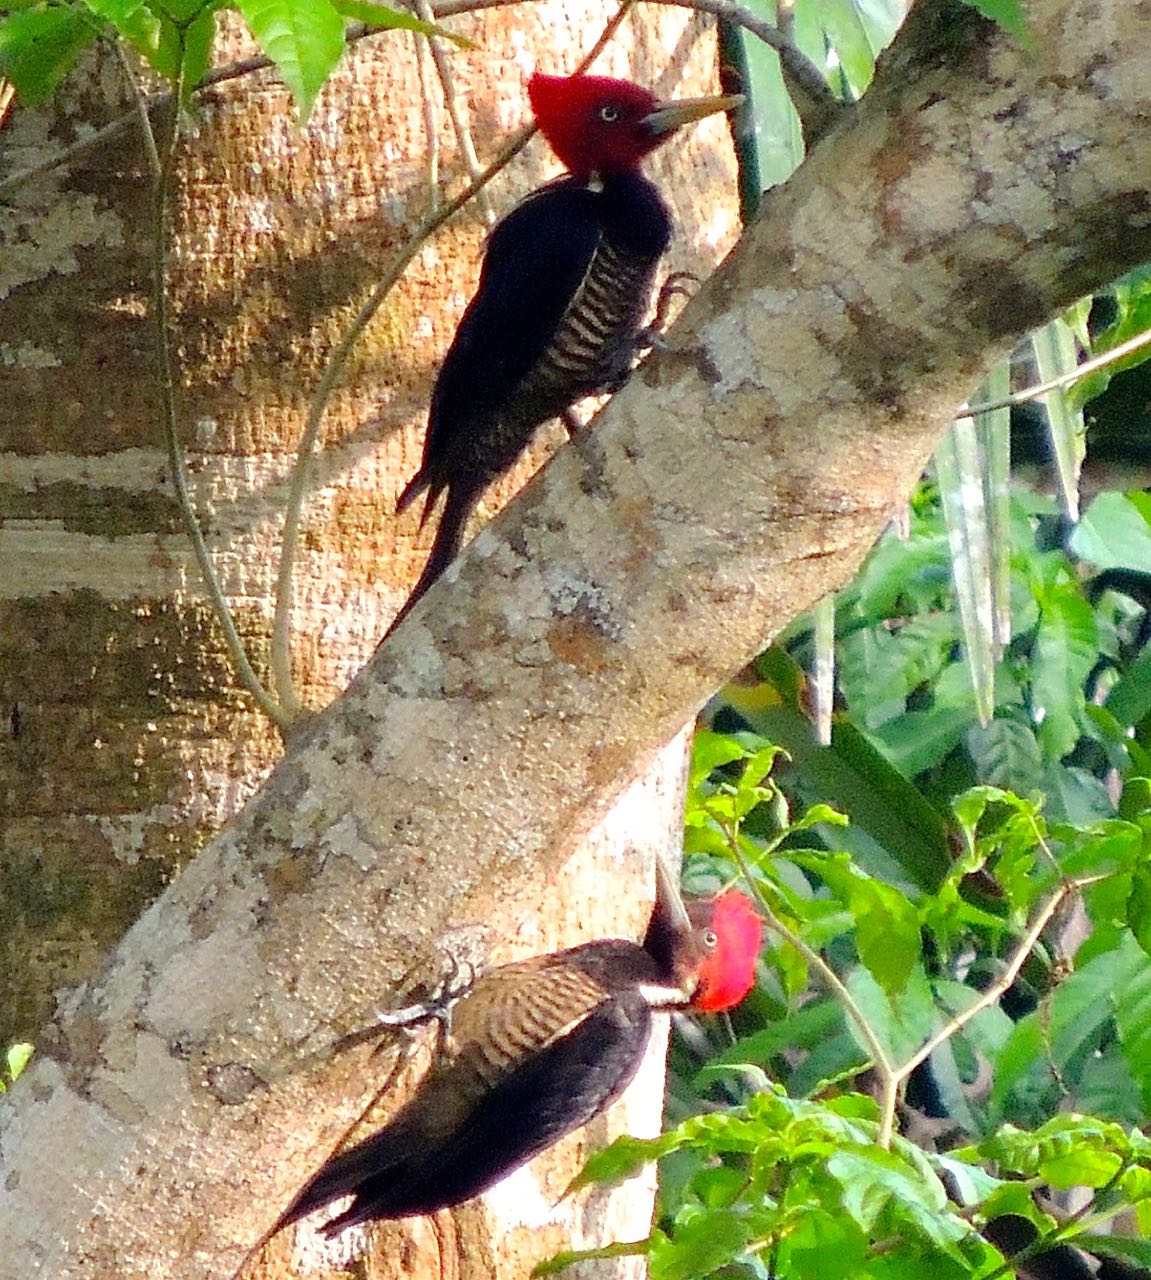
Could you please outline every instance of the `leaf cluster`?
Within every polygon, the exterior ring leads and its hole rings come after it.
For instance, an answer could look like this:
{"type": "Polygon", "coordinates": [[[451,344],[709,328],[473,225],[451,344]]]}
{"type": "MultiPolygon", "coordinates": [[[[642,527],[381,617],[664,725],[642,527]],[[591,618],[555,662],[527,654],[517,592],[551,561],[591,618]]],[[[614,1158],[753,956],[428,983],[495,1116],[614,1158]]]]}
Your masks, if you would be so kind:
{"type": "Polygon", "coordinates": [[[692,1114],[654,1142],[624,1139],[591,1159],[580,1180],[626,1178],[651,1158],[664,1162],[664,1217],[643,1247],[655,1276],[680,1279],[717,1273],[810,1280],[832,1277],[995,1277],[1012,1272],[996,1242],[1002,1224],[1023,1222],[1035,1253],[1070,1241],[1143,1258],[1131,1241],[1113,1242],[1099,1229],[1121,1212],[1134,1212],[1142,1232],[1151,1224],[1151,1142],[1140,1129],[1151,1098],[1151,979],[1144,886],[1151,871],[1151,816],[1049,826],[1039,801],[984,784],[961,794],[947,819],[956,853],[935,892],[887,883],[868,873],[838,839],[851,829],[843,816],[824,804],[792,814],[789,798],[774,776],[787,763],[779,748],[747,729],[697,736],[687,817],[687,884],[705,891],[740,876],[759,898],[772,935],[758,990],[739,1016],[733,1043],[696,1045],[705,1063],[692,1069],[682,1048],[674,1105],[692,1114]],[[1077,913],[1087,917],[1086,940],[1072,949],[1061,935],[1077,913]],[[1070,1213],[1058,1197],[1072,1187],[1086,1206],[1070,1213]],[[706,1100],[719,1087],[725,1106],[706,1100]]]}
{"type": "Polygon", "coordinates": [[[411,14],[365,0],[173,0],[17,0],[0,20],[0,76],[10,80],[23,100],[34,103],[48,98],[73,66],[79,53],[98,40],[124,40],[162,80],[181,89],[185,101],[207,72],[218,15],[227,9],[239,12],[260,48],[277,68],[292,93],[302,118],[307,118],[317,94],[343,54],[348,24],[363,23],[369,30],[396,29],[443,35],[462,44],[460,38],[411,14]]]}

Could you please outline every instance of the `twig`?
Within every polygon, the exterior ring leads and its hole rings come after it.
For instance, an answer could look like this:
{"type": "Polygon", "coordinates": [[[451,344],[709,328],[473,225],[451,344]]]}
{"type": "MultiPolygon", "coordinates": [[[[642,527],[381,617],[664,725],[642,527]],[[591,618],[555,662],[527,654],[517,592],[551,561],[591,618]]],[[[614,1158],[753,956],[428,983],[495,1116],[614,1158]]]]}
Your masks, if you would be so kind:
{"type": "Polygon", "coordinates": [[[428,190],[428,210],[433,213],[439,206],[440,154],[438,121],[435,102],[432,95],[429,71],[429,52],[426,42],[415,36],[415,57],[420,92],[427,153],[426,159],[428,190]]]}
{"type": "MultiPolygon", "coordinates": [[[[818,106],[823,125],[812,127],[812,136],[808,138],[808,112],[801,109],[801,101],[796,104],[809,148],[847,107],[831,90],[819,69],[797,46],[786,31],[762,18],[733,0],[651,0],[662,5],[685,8],[720,18],[746,31],[774,49],[780,57],[781,65],[793,91],[798,90],[800,97],[818,106]]],[[[521,0],[439,0],[431,6],[437,19],[521,2],[521,0]]]]}
{"type": "Polygon", "coordinates": [[[784,78],[801,123],[806,147],[809,151],[849,107],[832,92],[820,70],[798,47],[790,37],[789,26],[771,24],[733,0],[653,0],[654,3],[683,7],[715,16],[743,29],[773,49],[779,57],[784,78]]]}
{"type": "Polygon", "coordinates": [[[293,719],[303,709],[291,677],[290,617],[295,555],[299,538],[301,510],[308,488],[308,471],[328,401],[358,339],[429,236],[469,202],[478,190],[507,165],[535,133],[534,125],[521,128],[488,167],[447,204],[427,215],[390,259],[379,280],[357,312],[329,358],[312,397],[289,484],[276,589],[276,600],[271,647],[271,670],[275,692],[293,719]]]}
{"type": "MultiPolygon", "coordinates": [[[[1015,981],[1046,927],[1068,898],[1105,877],[1096,876],[1064,881],[1037,913],[1003,971],[971,1005],[955,1014],[902,1063],[895,1066],[846,986],[823,957],[777,917],[755,879],[739,845],[739,824],[716,818],[733,857],[758,904],[768,927],[796,949],[834,995],[859,1029],[871,1055],[873,1068],[878,1078],[880,1097],[880,1120],[877,1141],[882,1148],[889,1148],[895,1131],[895,1118],[900,1090],[912,1072],[938,1048],[985,1010],[997,1003],[1015,981]]],[[[1036,834],[1041,844],[1047,845],[1036,825],[1036,834]]]]}
{"type": "MultiPolygon", "coordinates": [[[[465,166],[466,171],[473,180],[479,176],[481,169],[468,122],[461,110],[454,77],[449,59],[441,41],[436,36],[428,36],[427,44],[439,77],[445,103],[465,166]]],[[[484,218],[489,227],[495,222],[495,212],[486,187],[481,187],[476,196],[484,218]]],[[[418,17],[425,22],[434,23],[435,19],[430,0],[410,0],[418,17]]]]}
{"type": "MultiPolygon", "coordinates": [[[[490,165],[447,204],[427,215],[392,257],[380,279],[354,317],[329,359],[310,402],[289,486],[276,588],[276,598],[271,647],[271,667],[273,686],[289,717],[295,718],[303,708],[292,683],[290,627],[294,569],[303,503],[308,487],[308,472],[329,398],[361,334],[429,236],[459,211],[524,148],[537,129],[533,123],[516,132],[490,165]]],[[[627,15],[634,0],[624,0],[578,68],[585,69],[598,56],[627,15]]]]}
{"type": "MultiPolygon", "coordinates": [[[[69,146],[46,160],[10,175],[0,181],[0,198],[30,181],[67,166],[114,141],[135,125],[140,106],[134,106],[91,135],[69,146]]],[[[201,94],[216,85],[253,74],[259,71],[274,68],[274,62],[265,55],[257,55],[210,70],[194,86],[192,94],[201,94]]],[[[170,91],[143,96],[148,119],[173,105],[176,98],[170,91]]],[[[380,32],[361,23],[348,23],[344,41],[349,45],[380,32]]],[[[138,97],[141,91],[137,84],[135,91],[138,97]]]]}
{"type": "Polygon", "coordinates": [[[964,407],[963,411],[956,416],[956,420],[971,418],[978,414],[998,409],[1015,407],[1041,397],[1051,391],[1071,384],[1090,374],[1115,362],[1151,343],[1151,330],[1148,330],[1107,351],[1080,364],[1074,369],[1046,382],[1034,385],[1000,399],[964,407]]]}
{"type": "MultiPolygon", "coordinates": [[[[180,132],[180,109],[176,109],[162,155],[159,149],[147,105],[121,43],[117,42],[117,54],[137,100],[136,108],[148,160],[154,180],[152,254],[153,260],[153,311],[156,339],[157,376],[161,395],[163,431],[171,478],[183,523],[239,679],[267,715],[283,729],[287,722],[280,706],[270,697],[252,667],[224,596],[193,508],[184,452],[179,435],[175,398],[167,288],[167,251],[168,199],[180,132]]],[[[182,99],[184,58],[182,46],[173,102],[178,104],[182,99]]]]}
{"type": "Polygon", "coordinates": [[[855,1023],[866,1044],[876,1069],[885,1074],[891,1074],[893,1069],[884,1047],[875,1035],[862,1011],[843,982],[823,957],[778,918],[750,873],[750,868],[738,845],[738,832],[720,822],[734,858],[763,915],[766,924],[798,952],[832,992],[855,1023]]]}
{"type": "MultiPolygon", "coordinates": [[[[894,1072],[892,1082],[896,1092],[916,1068],[938,1048],[981,1013],[999,1001],[1015,981],[1047,925],[1069,897],[1105,877],[1095,876],[1074,880],[1066,880],[1039,911],[1001,974],[972,1004],[952,1017],[894,1072]]],[[[882,1113],[880,1145],[889,1146],[894,1122],[894,1096],[891,1109],[882,1113]]]]}
{"type": "Polygon", "coordinates": [[[909,1058],[899,1068],[897,1073],[901,1081],[908,1076],[939,1047],[985,1010],[997,1003],[1015,981],[1043,931],[1066,899],[1084,886],[1082,881],[1067,881],[1043,906],[1018,944],[1012,957],[998,978],[988,986],[971,1005],[954,1015],[909,1058]]]}

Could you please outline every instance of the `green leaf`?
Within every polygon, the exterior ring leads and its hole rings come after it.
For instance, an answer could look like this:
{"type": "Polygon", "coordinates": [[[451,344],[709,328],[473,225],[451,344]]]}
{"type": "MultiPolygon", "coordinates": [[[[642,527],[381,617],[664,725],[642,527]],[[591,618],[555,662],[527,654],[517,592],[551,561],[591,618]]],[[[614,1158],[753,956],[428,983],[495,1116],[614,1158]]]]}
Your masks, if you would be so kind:
{"type": "Polygon", "coordinates": [[[877,1147],[839,1149],[828,1159],[828,1172],[842,1184],[844,1209],[863,1231],[873,1231],[880,1214],[892,1199],[897,1202],[901,1217],[908,1220],[940,1249],[957,1257],[955,1246],[970,1234],[970,1226],[947,1211],[947,1197],[939,1180],[910,1144],[900,1143],[897,1150],[887,1151],[877,1147]]]}
{"type": "Polygon", "coordinates": [[[1031,1116],[1053,1083],[1039,1018],[1033,1014],[1016,1023],[1002,1050],[995,1058],[989,1113],[992,1118],[1031,1116]]]}
{"type": "Polygon", "coordinates": [[[903,541],[890,532],[883,538],[866,563],[857,582],[859,609],[867,621],[876,622],[941,603],[948,596],[950,587],[950,551],[946,533],[918,531],[903,541]]]}
{"type": "Polygon", "coordinates": [[[905,775],[913,776],[936,766],[963,741],[965,735],[977,722],[973,695],[969,705],[939,705],[927,711],[910,711],[889,721],[875,734],[892,766],[905,775]]]}
{"type": "Polygon", "coordinates": [[[1095,1043],[1105,1022],[1113,1015],[1116,999],[1135,973],[1141,952],[1132,945],[1098,956],[1069,976],[1057,989],[1051,1001],[1047,1022],[1047,1037],[1057,1069],[1066,1070],[1075,1056],[1083,1052],[1085,1045],[1095,1043]]]}
{"type": "Polygon", "coordinates": [[[1032,725],[1013,718],[996,718],[986,726],[975,725],[967,733],[966,744],[975,766],[976,775],[989,785],[1010,787],[1023,793],[1040,789],[1044,778],[1044,759],[1032,725]]]}
{"type": "MultiPolygon", "coordinates": [[[[937,1017],[931,989],[921,966],[916,965],[898,998],[890,998],[866,968],[858,967],[849,976],[847,986],[876,1038],[882,1044],[890,1059],[898,1063],[908,1059],[924,1042],[935,1028],[937,1017]]],[[[846,1023],[862,1047],[866,1048],[852,1019],[846,1023]]]]}
{"type": "Polygon", "coordinates": [[[1092,501],[1072,534],[1069,546],[1073,553],[1099,570],[1122,568],[1151,573],[1151,526],[1147,511],[1128,496],[1115,491],[1107,491],[1100,494],[1092,501]]]}
{"type": "MultiPolygon", "coordinates": [[[[1134,339],[1147,335],[1151,327],[1151,271],[1141,266],[1114,283],[1111,290],[1118,312],[1116,319],[1091,342],[1085,344],[1095,356],[1104,355],[1134,339]]],[[[1081,407],[1104,392],[1117,374],[1151,359],[1151,346],[1145,343],[1077,381],[1071,391],[1073,404],[1081,407]]]]}
{"type": "Polygon", "coordinates": [[[24,101],[34,104],[47,99],[73,65],[77,53],[93,41],[97,33],[97,26],[83,10],[59,5],[40,5],[7,15],[0,22],[0,77],[8,78],[24,101]]]}
{"type": "Polygon", "coordinates": [[[692,758],[689,784],[692,789],[696,788],[716,770],[734,761],[746,758],[751,752],[733,735],[701,730],[695,734],[692,746],[692,758]]]}
{"type": "Polygon", "coordinates": [[[212,43],[215,35],[216,13],[214,8],[209,7],[203,10],[187,27],[182,41],[184,104],[188,104],[195,88],[209,68],[212,43]]]}
{"type": "Polygon", "coordinates": [[[1133,934],[1144,951],[1151,957],[1151,866],[1144,864],[1134,869],[1131,878],[1131,888],[1127,903],[1127,919],[1133,934]]]}
{"type": "Polygon", "coordinates": [[[1102,1235],[1085,1233],[1075,1237],[1073,1241],[1076,1245],[1093,1253],[1117,1258],[1151,1270],[1151,1239],[1112,1235],[1102,1235]]]}
{"type": "Polygon", "coordinates": [[[870,725],[878,725],[906,707],[906,699],[924,685],[934,682],[949,663],[958,635],[955,617],[947,611],[932,616],[913,618],[893,632],[885,621],[850,634],[839,645],[840,681],[847,703],[870,725]],[[882,713],[889,705],[893,709],[887,714],[882,713]]]}
{"type": "Polygon", "coordinates": [[[819,11],[825,31],[855,94],[860,96],[869,84],[874,70],[876,50],[872,46],[855,4],[848,0],[820,0],[819,11]]]}
{"type": "Polygon", "coordinates": [[[135,14],[144,7],[144,0],[84,0],[84,4],[92,13],[111,24],[119,31],[123,31],[126,25],[130,24],[135,14]]]}
{"type": "Polygon", "coordinates": [[[1025,48],[1030,50],[1034,48],[1034,41],[1021,0],[964,0],[964,2],[1001,27],[1025,48]]]}
{"type": "Polygon", "coordinates": [[[1071,1087],[1106,1036],[1114,1018],[1121,1027],[1120,1041],[1133,1077],[1146,1089],[1151,1070],[1151,1047],[1147,1042],[1145,993],[1141,976],[1149,970],[1147,957],[1128,934],[1120,947],[1094,957],[1058,986],[1044,1013],[1032,1013],[1017,1023],[1002,1051],[992,1061],[994,1076],[991,1104],[992,1116],[1010,1115],[1029,1122],[1041,1117],[1044,1108],[1061,1100],[1064,1088],[1071,1087]]]}
{"type": "Polygon", "coordinates": [[[1094,1117],[1071,1113],[1056,1116],[1030,1133],[1008,1125],[978,1146],[981,1154],[1001,1163],[1003,1168],[1026,1177],[1040,1177],[1054,1187],[1064,1189],[1076,1186],[1101,1187],[1106,1185],[1130,1158],[1131,1144],[1122,1126],[1102,1121],[1094,1117]]]}
{"type": "Polygon", "coordinates": [[[749,1243],[759,1233],[759,1224],[755,1216],[728,1210],[711,1210],[695,1217],[677,1227],[673,1237],[663,1242],[656,1241],[651,1254],[651,1275],[654,1280],[696,1280],[700,1277],[710,1275],[745,1251],[749,1243]]]}
{"type": "Polygon", "coordinates": [[[808,1203],[793,1211],[789,1220],[781,1224],[778,1258],[772,1258],[775,1264],[767,1275],[797,1280],[842,1280],[846,1277],[871,1278],[873,1273],[868,1265],[869,1239],[836,1204],[826,1206],[808,1203]]]}
{"type": "MultiPolygon", "coordinates": [[[[84,0],[86,7],[95,15],[112,26],[120,36],[131,44],[157,73],[171,84],[176,83],[182,53],[180,29],[166,16],[153,11],[145,0],[84,0]]],[[[196,81],[191,79],[188,84],[189,93],[196,81]]]]}
{"type": "MultiPolygon", "coordinates": [[[[982,1010],[965,1025],[962,1034],[989,1060],[994,1061],[1012,1033],[1015,1025],[1004,1011],[996,1004],[982,1010]]],[[[963,1013],[980,999],[981,993],[969,986],[952,980],[937,979],[935,985],[937,996],[951,1015],[963,1013]]]]}
{"type": "Polygon", "coordinates": [[[1082,1110],[1127,1126],[1141,1125],[1146,1118],[1147,1110],[1142,1091],[1130,1067],[1127,1057],[1115,1052],[1112,1044],[1107,1051],[1090,1055],[1084,1062],[1076,1087],[1076,1103],[1082,1110]]]}
{"type": "Polygon", "coordinates": [[[212,10],[219,0],[144,0],[145,4],[160,18],[167,24],[183,29],[212,10]]]}
{"type": "Polygon", "coordinates": [[[1105,707],[1123,727],[1131,727],[1146,718],[1151,711],[1151,647],[1147,647],[1126,670],[1110,691],[1105,702],[1105,707]]]}
{"type": "Polygon", "coordinates": [[[9,1080],[15,1081],[27,1066],[34,1053],[34,1046],[29,1043],[20,1042],[12,1045],[8,1048],[6,1055],[6,1072],[9,1080]]]}
{"type": "Polygon", "coordinates": [[[746,146],[759,170],[760,181],[755,184],[758,191],[785,181],[803,159],[804,149],[799,122],[781,75],[778,55],[761,40],[746,37],[741,42],[746,62],[749,94],[754,118],[754,131],[746,146]]]}
{"type": "Polygon", "coordinates": [[[344,21],[330,0],[237,0],[237,7],[263,49],[276,64],[295,98],[301,120],[307,119],[317,94],[338,62],[344,50],[344,21]]]}
{"type": "Polygon", "coordinates": [[[1058,825],[1051,834],[1065,846],[1060,861],[1061,870],[1068,876],[1088,876],[1129,871],[1134,868],[1143,848],[1144,834],[1137,824],[1110,818],[1086,828],[1058,825]]]}
{"type": "Polygon", "coordinates": [[[607,1147],[593,1153],[565,1190],[565,1196],[572,1194],[587,1185],[595,1183],[614,1184],[627,1180],[637,1174],[654,1159],[672,1149],[659,1141],[633,1138],[625,1135],[610,1143],[607,1147]]]}
{"type": "Polygon", "coordinates": [[[1068,584],[1057,584],[1044,589],[1040,597],[1041,615],[1032,656],[1032,695],[1039,724],[1038,735],[1045,752],[1060,759],[1071,751],[1079,737],[1085,681],[1096,661],[1099,639],[1098,627],[1092,608],[1075,587],[1068,584]]]}
{"type": "Polygon", "coordinates": [[[1121,989],[1115,992],[1113,998],[1116,1003],[1116,1026],[1124,1057],[1142,1093],[1144,1109],[1151,1108],[1151,963],[1144,951],[1129,944],[1122,949],[1128,962],[1121,989]]]}
{"type": "Polygon", "coordinates": [[[805,1098],[822,1094],[829,1088],[854,1078],[870,1062],[870,1052],[861,1047],[856,1029],[852,1026],[851,1031],[845,1030],[824,1040],[812,1048],[791,1073],[787,1080],[788,1089],[794,1095],[805,1098]]]}
{"type": "Polygon", "coordinates": [[[629,1257],[645,1256],[651,1247],[652,1238],[639,1241],[615,1243],[591,1249],[577,1250],[562,1250],[551,1258],[540,1262],[532,1269],[531,1276],[536,1277],[555,1275],[569,1267],[582,1262],[629,1257]]]}
{"type": "Polygon", "coordinates": [[[725,1066],[747,1063],[760,1065],[770,1063],[775,1056],[785,1051],[811,1049],[843,1029],[843,1012],[837,1001],[825,999],[812,1001],[798,1010],[739,1040],[724,1050],[697,1074],[694,1083],[700,1087],[713,1078],[716,1072],[725,1066]]]}
{"type": "Polygon", "coordinates": [[[818,855],[796,855],[794,860],[818,874],[854,917],[856,945],[860,958],[887,993],[892,997],[902,991],[919,956],[921,943],[918,917],[914,905],[897,889],[866,876],[853,867],[844,854],[823,857],[818,855]]]}
{"type": "MultiPolygon", "coordinates": [[[[928,1159],[947,1179],[948,1184],[960,1205],[966,1207],[987,1199],[992,1195],[1004,1196],[1006,1205],[1012,1206],[1018,1202],[1025,1202],[1030,1207],[1032,1192],[1030,1188],[1018,1182],[1004,1182],[991,1174],[978,1163],[966,1161],[949,1154],[928,1152],[928,1159]]],[[[996,1212],[1010,1212],[1012,1208],[999,1208],[996,1212]]]]}
{"type": "Polygon", "coordinates": [[[932,892],[942,881],[951,862],[944,819],[915,786],[902,774],[851,723],[836,721],[831,747],[819,747],[809,719],[795,706],[786,704],[781,693],[796,666],[790,658],[773,649],[759,659],[777,698],[740,706],[740,713],[764,739],[781,744],[788,752],[797,788],[805,804],[828,803],[851,817],[851,828],[835,837],[877,878],[911,884],[932,892]]]}
{"type": "Polygon", "coordinates": [[[438,36],[449,40],[464,49],[474,49],[478,46],[474,42],[437,24],[425,22],[411,14],[365,0],[333,0],[333,5],[344,17],[361,22],[371,29],[403,29],[427,36],[438,36]]]}

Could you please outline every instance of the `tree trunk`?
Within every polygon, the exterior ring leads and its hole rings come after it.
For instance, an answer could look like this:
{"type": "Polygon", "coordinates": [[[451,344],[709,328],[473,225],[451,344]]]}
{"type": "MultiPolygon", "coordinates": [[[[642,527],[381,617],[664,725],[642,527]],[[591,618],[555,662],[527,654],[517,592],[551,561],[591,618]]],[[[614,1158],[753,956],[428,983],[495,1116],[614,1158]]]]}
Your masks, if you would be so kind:
{"type": "Polygon", "coordinates": [[[848,578],[919,471],[955,407],[1020,335],[1083,293],[1151,256],[1150,83],[1145,73],[1151,13],[1137,5],[1038,0],[1027,6],[1036,48],[1026,52],[970,9],[930,0],[915,11],[864,100],[824,139],[693,303],[662,352],[613,401],[593,432],[566,449],[487,530],[336,702],[310,725],[236,823],[185,870],[124,940],[106,972],[62,1011],[54,1044],[4,1104],[3,1255],[15,1269],[62,1276],[226,1276],[365,1097],[365,1053],[282,1077],[271,1071],[359,1018],[420,957],[429,967],[448,930],[490,928],[497,938],[542,901],[573,849],[685,719],[791,617],[848,578]]]}
{"type": "MultiPolygon", "coordinates": [[[[279,737],[238,683],[179,519],[162,442],[149,313],[150,190],[137,123],[66,168],[0,191],[0,689],[8,732],[0,737],[0,969],[5,975],[0,1044],[28,1037],[45,1056],[59,1040],[37,1036],[67,986],[92,977],[133,920],[251,793],[281,752],[279,737]]],[[[177,393],[196,510],[239,630],[263,676],[289,471],[312,388],[357,304],[438,197],[466,180],[437,83],[427,85],[443,176],[433,185],[415,41],[399,33],[359,42],[302,131],[284,91],[268,74],[225,82],[199,98],[197,124],[180,154],[170,289],[182,374],[177,393]]],[[[431,533],[392,516],[396,494],[417,465],[431,379],[474,283],[486,225],[473,205],[427,245],[361,341],[329,411],[312,481],[295,581],[294,670],[306,704],[322,707],[364,661],[419,570],[431,533]]],[[[653,851],[678,844],[684,740],[678,736],[625,803],[550,881],[505,888],[510,910],[464,937],[474,955],[505,959],[643,927],[653,851]]],[[[470,1208],[430,1254],[428,1223],[386,1229],[364,1265],[374,1274],[515,1274],[562,1245],[597,1242],[610,1215],[624,1235],[643,1235],[650,1219],[651,1182],[555,1209],[550,1205],[578,1165],[582,1139],[533,1164],[520,1207],[470,1208]]],[[[601,31],[610,9],[549,3],[452,21],[479,49],[450,59],[484,164],[526,113],[525,69],[568,70],[601,31]]],[[[652,168],[674,202],[678,231],[668,268],[706,273],[735,237],[734,172],[722,120],[712,121],[652,168]]],[[[0,133],[5,175],[46,161],[87,127],[100,127],[132,111],[132,92],[110,55],[67,83],[51,113],[19,108],[0,133]]],[[[711,89],[716,55],[706,22],[668,9],[624,25],[596,69],[630,76],[674,96],[711,89]]],[[[319,1162],[381,1074],[364,1060],[343,1108],[317,1101],[285,1190],[319,1162]]],[[[77,1170],[70,1225],[52,1246],[99,1239],[91,1218],[123,1223],[112,1186],[77,1170]]],[[[654,1057],[644,1079],[589,1137],[598,1144],[622,1128],[654,1132],[662,1095],[654,1057]]],[[[252,1274],[294,1275],[293,1254],[314,1275],[343,1256],[306,1229],[275,1243],[252,1274]]],[[[242,1194],[225,1212],[204,1203],[202,1219],[223,1246],[251,1240],[267,1217],[242,1194]]],[[[497,211],[557,171],[539,140],[491,189],[497,211]]],[[[79,1265],[83,1274],[152,1274],[135,1227],[79,1265]]],[[[388,974],[369,962],[367,1003],[347,1005],[333,987],[333,1011],[355,1026],[388,1001],[388,974]]],[[[488,497],[488,512],[517,488],[557,440],[552,430],[521,468],[488,497]]],[[[251,52],[233,30],[218,50],[219,63],[251,52]]],[[[194,1051],[179,1031],[167,1047],[176,1063],[194,1051]]],[[[19,1224],[3,1205],[0,1240],[19,1224]]],[[[623,1275],[637,1263],[599,1267],[623,1275]]]]}

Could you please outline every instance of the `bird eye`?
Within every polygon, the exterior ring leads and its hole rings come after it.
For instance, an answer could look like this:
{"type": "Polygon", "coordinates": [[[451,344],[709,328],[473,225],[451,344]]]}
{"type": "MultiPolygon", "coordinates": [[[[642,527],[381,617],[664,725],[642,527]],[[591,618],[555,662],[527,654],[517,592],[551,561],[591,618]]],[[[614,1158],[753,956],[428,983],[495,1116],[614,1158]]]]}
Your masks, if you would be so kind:
{"type": "Polygon", "coordinates": [[[703,930],[702,937],[702,943],[705,948],[712,951],[718,944],[718,937],[716,932],[712,929],[703,930]]]}
{"type": "Polygon", "coordinates": [[[620,117],[620,112],[618,107],[612,104],[604,104],[599,110],[599,117],[602,122],[610,124],[617,122],[620,117]]]}

